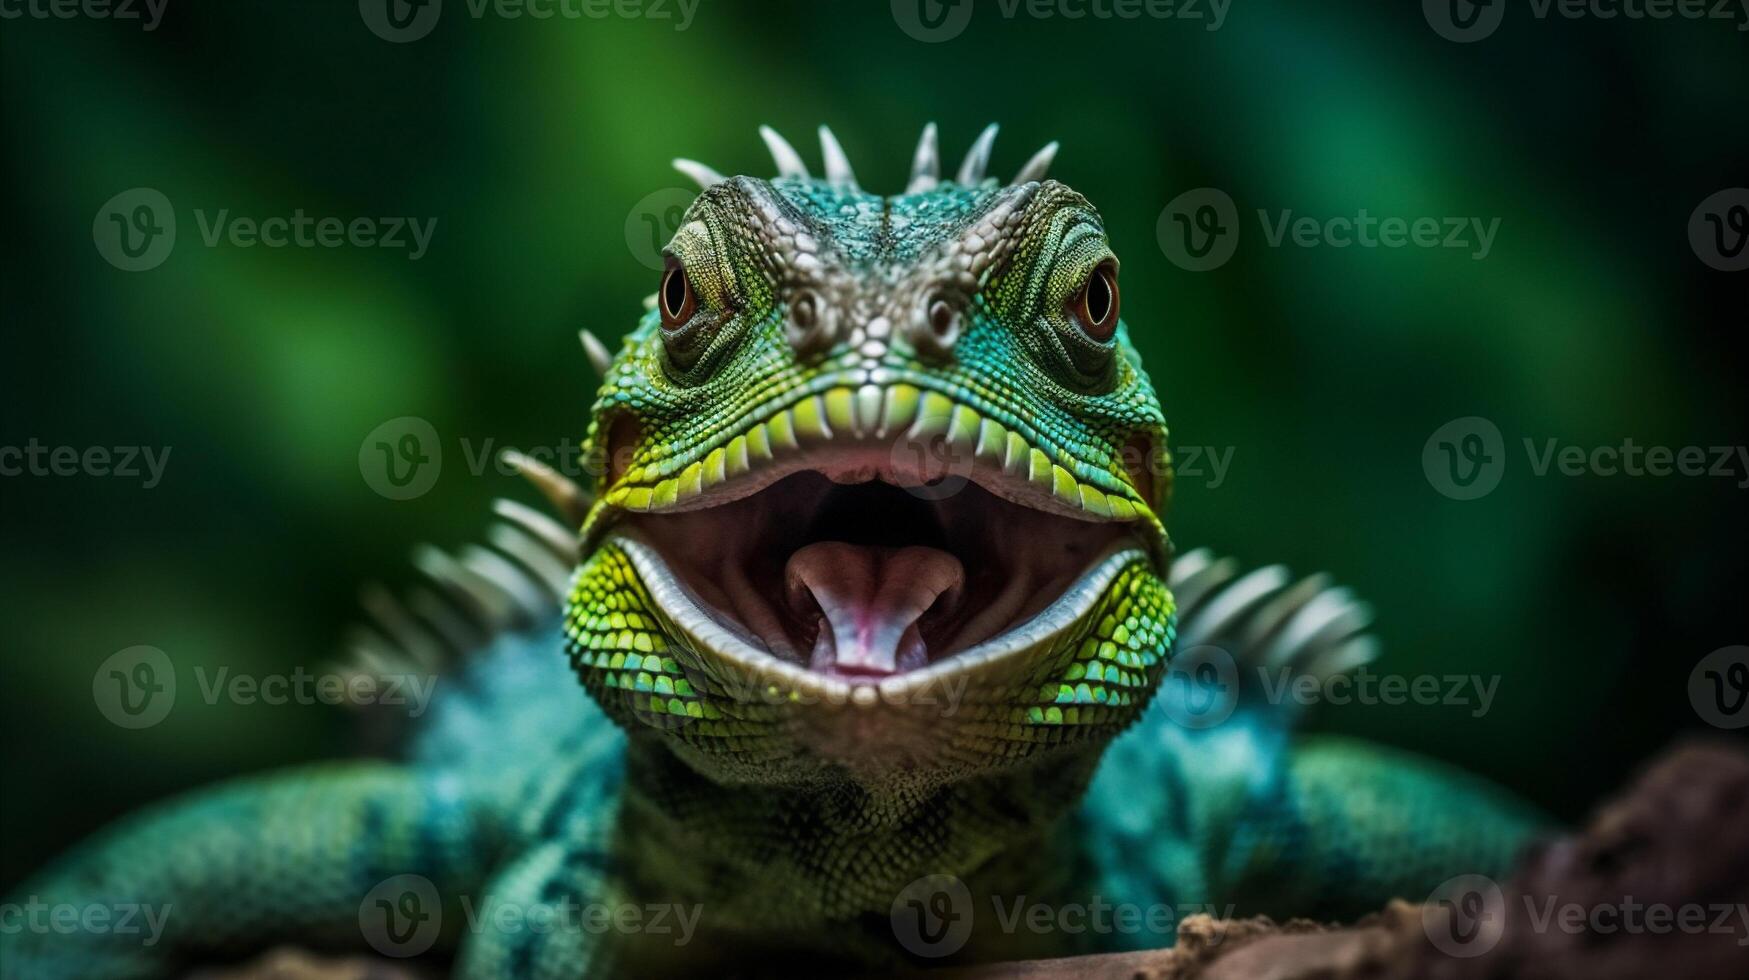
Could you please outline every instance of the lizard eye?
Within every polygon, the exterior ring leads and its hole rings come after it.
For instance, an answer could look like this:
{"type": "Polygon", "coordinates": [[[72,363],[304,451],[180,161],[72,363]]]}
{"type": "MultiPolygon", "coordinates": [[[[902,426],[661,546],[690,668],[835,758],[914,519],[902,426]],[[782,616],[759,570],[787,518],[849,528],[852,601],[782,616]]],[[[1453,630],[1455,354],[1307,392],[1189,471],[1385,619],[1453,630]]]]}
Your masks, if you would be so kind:
{"type": "Polygon", "coordinates": [[[678,260],[669,257],[658,294],[658,304],[663,329],[672,330],[684,325],[697,309],[697,297],[684,267],[678,260]]]}
{"type": "Polygon", "coordinates": [[[1091,339],[1099,343],[1109,342],[1115,333],[1119,311],[1119,294],[1117,280],[1117,269],[1115,261],[1108,259],[1096,266],[1080,290],[1071,298],[1068,311],[1070,319],[1091,339]]]}

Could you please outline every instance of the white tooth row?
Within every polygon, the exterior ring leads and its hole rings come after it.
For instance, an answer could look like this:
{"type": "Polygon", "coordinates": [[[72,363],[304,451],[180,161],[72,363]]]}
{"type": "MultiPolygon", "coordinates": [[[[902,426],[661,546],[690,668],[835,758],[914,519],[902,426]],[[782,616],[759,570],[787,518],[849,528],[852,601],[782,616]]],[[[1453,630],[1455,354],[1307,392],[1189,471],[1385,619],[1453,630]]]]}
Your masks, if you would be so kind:
{"type": "Polygon", "coordinates": [[[978,465],[998,467],[1010,477],[1025,480],[1069,505],[1101,517],[1127,521],[1148,514],[1147,506],[1131,493],[1105,491],[1080,480],[1012,430],[943,395],[900,382],[886,386],[838,387],[804,399],[730,440],[672,476],[662,477],[647,467],[633,467],[607,495],[606,503],[635,511],[660,510],[693,497],[805,445],[846,437],[857,439],[882,438],[905,431],[905,438],[919,442],[941,437],[958,459],[968,454],[978,465]]]}

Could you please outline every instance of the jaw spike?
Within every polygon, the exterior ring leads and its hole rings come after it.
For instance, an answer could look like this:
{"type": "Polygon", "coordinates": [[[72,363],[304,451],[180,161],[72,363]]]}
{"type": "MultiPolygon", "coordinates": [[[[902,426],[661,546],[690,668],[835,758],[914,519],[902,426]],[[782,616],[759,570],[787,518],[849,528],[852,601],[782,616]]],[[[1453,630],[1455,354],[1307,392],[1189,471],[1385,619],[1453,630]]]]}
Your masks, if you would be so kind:
{"type": "Polygon", "coordinates": [[[937,141],[937,126],[931,121],[924,128],[915,151],[910,178],[904,193],[909,194],[925,192],[933,189],[938,184],[939,160],[937,141]]]}
{"type": "Polygon", "coordinates": [[[676,170],[698,183],[701,189],[707,190],[711,187],[725,180],[724,176],[705,164],[685,158],[676,158],[671,162],[676,170]]]}
{"type": "Polygon", "coordinates": [[[803,161],[795,149],[779,134],[769,126],[763,125],[759,127],[759,133],[767,147],[778,169],[778,177],[795,177],[809,180],[810,175],[803,161]]]}
{"type": "Polygon", "coordinates": [[[543,463],[514,450],[504,450],[499,458],[518,471],[521,475],[532,483],[573,527],[581,526],[589,508],[588,494],[577,484],[543,463]]]}
{"type": "Polygon", "coordinates": [[[579,334],[582,345],[593,368],[604,380],[607,375],[613,359],[611,354],[603,343],[590,330],[582,329],[579,334]]]}
{"type": "Polygon", "coordinates": [[[828,127],[821,125],[819,129],[819,136],[825,168],[826,181],[835,186],[841,186],[853,190],[859,190],[856,180],[844,151],[828,127]]]}
{"type": "Polygon", "coordinates": [[[1058,142],[1052,141],[1035,153],[1019,171],[1011,183],[1017,185],[1044,179],[1059,148],[1058,142]]]}
{"type": "Polygon", "coordinates": [[[989,159],[992,146],[998,130],[998,124],[992,123],[982,131],[967,154],[956,176],[956,182],[963,186],[970,187],[975,186],[983,180],[989,159]]]}

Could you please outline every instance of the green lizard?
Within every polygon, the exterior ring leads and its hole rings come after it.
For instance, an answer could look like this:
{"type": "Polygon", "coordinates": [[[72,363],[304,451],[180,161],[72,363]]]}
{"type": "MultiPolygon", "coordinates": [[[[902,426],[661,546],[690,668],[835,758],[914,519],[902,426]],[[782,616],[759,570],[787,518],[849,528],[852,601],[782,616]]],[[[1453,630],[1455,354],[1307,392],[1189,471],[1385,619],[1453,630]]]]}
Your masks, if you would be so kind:
{"type": "Polygon", "coordinates": [[[1340,741],[1289,741],[1290,713],[1239,682],[1258,663],[1328,677],[1370,657],[1364,609],[1317,577],[1293,583],[1276,567],[1239,577],[1230,561],[1173,553],[1160,516],[1171,489],[1163,412],[1119,314],[1118,260],[1090,203],[1046,174],[1057,145],[1040,150],[1008,184],[984,177],[996,127],[983,131],[952,180],[940,178],[934,126],[926,128],[903,194],[862,192],[837,141],[822,127],[823,179],[774,131],[762,129],[780,175],[725,178],[696,162],[675,162],[704,186],[669,244],[657,293],[616,354],[583,335],[603,378],[584,443],[594,486],[586,490],[528,460],[517,460],[564,513],[565,525],[506,501],[488,549],[420,561],[445,592],[408,609],[379,595],[360,655],[376,673],[426,669],[446,648],[475,649],[447,679],[402,762],[342,761],[237,782],[148,809],[60,859],[20,890],[20,900],[85,908],[140,904],[166,913],[157,942],[114,931],[7,930],[7,977],[150,977],[284,943],[451,957],[460,977],[547,978],[691,968],[755,974],[830,963],[877,969],[1166,945],[1170,930],[1030,928],[990,911],[1039,903],[1352,917],[1398,894],[1418,900],[1449,874],[1503,870],[1537,818],[1473,779],[1391,752],[1340,741]]]}

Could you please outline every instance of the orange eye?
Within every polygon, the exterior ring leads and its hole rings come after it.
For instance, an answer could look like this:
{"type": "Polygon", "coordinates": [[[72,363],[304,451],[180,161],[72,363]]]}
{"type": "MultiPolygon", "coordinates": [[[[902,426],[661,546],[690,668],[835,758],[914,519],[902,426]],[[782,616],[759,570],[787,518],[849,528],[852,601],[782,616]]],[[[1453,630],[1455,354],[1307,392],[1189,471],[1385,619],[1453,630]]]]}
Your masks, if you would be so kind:
{"type": "Polygon", "coordinates": [[[1109,342],[1114,335],[1119,316],[1119,297],[1116,262],[1108,259],[1095,268],[1084,285],[1070,301],[1069,316],[1089,338],[1100,343],[1109,342]]]}
{"type": "Polygon", "coordinates": [[[696,295],[684,268],[677,260],[670,258],[665,269],[658,296],[658,302],[662,327],[667,330],[675,329],[683,325],[691,318],[697,307],[696,295]]]}

